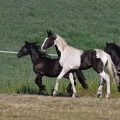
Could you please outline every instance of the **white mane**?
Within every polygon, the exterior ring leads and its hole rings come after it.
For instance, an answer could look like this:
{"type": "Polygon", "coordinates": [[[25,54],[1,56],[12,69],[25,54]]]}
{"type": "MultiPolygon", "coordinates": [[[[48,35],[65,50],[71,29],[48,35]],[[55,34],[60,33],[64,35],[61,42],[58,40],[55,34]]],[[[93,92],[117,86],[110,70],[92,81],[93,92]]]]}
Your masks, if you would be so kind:
{"type": "Polygon", "coordinates": [[[67,46],[67,44],[63,38],[56,34],[56,36],[59,41],[58,42],[60,41],[60,43],[62,47],[62,51],[64,51],[64,50],[67,46]]]}

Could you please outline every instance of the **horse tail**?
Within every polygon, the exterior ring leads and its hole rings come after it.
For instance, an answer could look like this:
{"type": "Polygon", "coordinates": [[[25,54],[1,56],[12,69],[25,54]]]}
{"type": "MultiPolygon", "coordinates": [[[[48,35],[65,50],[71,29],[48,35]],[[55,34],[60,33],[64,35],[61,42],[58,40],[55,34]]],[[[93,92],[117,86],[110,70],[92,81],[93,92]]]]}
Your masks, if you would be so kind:
{"type": "Polygon", "coordinates": [[[107,65],[108,64],[107,66],[108,70],[110,73],[112,77],[115,84],[119,86],[119,78],[118,78],[116,69],[111,59],[110,55],[107,54],[108,61],[107,65]]]}
{"type": "Polygon", "coordinates": [[[85,81],[86,80],[81,70],[75,70],[77,76],[79,81],[84,89],[87,89],[88,87],[88,86],[85,81]]]}

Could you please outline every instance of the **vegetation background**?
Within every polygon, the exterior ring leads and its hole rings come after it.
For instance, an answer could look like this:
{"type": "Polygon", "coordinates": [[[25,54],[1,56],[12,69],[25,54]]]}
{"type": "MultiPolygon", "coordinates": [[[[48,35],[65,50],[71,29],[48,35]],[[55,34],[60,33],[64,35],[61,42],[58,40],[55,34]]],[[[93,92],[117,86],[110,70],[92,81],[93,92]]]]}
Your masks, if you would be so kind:
{"type": "MultiPolygon", "coordinates": [[[[95,48],[99,49],[104,50],[106,43],[114,42],[118,45],[120,45],[120,0],[0,0],[0,50],[5,51],[19,51],[24,44],[25,41],[33,42],[38,41],[40,45],[42,44],[47,35],[46,31],[51,30],[52,32],[57,34],[64,38],[69,45],[82,50],[91,49],[95,49],[95,48]]],[[[16,54],[6,54],[0,53],[0,93],[6,93],[11,94],[15,93],[26,94],[38,94],[38,88],[34,82],[36,76],[32,68],[32,63],[29,55],[20,59],[17,58],[16,54]]],[[[78,96],[92,96],[96,97],[97,89],[99,85],[99,81],[100,77],[96,72],[90,69],[83,72],[87,80],[88,85],[89,89],[85,91],[77,81],[77,87],[78,96]]],[[[46,85],[47,89],[44,93],[44,95],[51,95],[55,84],[56,78],[43,77],[43,84],[46,85]]],[[[68,96],[66,88],[69,83],[69,81],[63,78],[60,83],[58,94],[60,96],[68,96]]],[[[111,88],[112,96],[120,96],[120,95],[117,91],[117,87],[114,84],[111,77],[111,88]]],[[[48,53],[56,53],[54,46],[47,50],[48,53]]],[[[106,86],[104,86],[103,93],[103,97],[105,97],[106,91],[106,86]]]]}

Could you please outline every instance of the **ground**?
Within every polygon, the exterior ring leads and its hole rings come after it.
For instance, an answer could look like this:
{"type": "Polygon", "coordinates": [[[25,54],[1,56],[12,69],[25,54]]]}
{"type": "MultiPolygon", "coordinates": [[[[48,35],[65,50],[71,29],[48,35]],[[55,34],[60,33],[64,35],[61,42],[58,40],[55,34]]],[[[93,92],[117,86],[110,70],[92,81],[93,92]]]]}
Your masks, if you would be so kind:
{"type": "Polygon", "coordinates": [[[75,119],[84,120],[89,119],[94,120],[99,119],[99,120],[103,119],[108,120],[118,120],[119,118],[120,112],[119,107],[120,109],[120,98],[113,98],[106,100],[108,99],[102,98],[102,99],[95,97],[79,97],[75,98],[67,97],[56,97],[48,96],[28,95],[24,95],[14,94],[16,95],[1,94],[0,97],[0,116],[1,120],[14,120],[12,119],[19,120],[23,119],[28,120],[33,120],[42,119],[40,120],[50,119],[61,120],[61,119],[65,120],[70,119],[75,119]]]}

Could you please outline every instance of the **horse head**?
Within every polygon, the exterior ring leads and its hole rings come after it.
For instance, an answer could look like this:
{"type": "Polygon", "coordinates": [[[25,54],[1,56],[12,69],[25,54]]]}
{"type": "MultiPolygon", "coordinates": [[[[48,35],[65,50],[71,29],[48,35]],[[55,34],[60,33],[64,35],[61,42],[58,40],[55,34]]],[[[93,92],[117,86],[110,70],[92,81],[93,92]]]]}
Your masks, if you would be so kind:
{"type": "Polygon", "coordinates": [[[19,58],[23,57],[24,56],[29,54],[29,49],[30,43],[27,41],[25,41],[25,44],[18,53],[17,56],[19,58]]]}
{"type": "Polygon", "coordinates": [[[120,47],[114,43],[107,43],[106,41],[106,46],[104,50],[105,52],[111,56],[113,53],[116,55],[120,56],[119,52],[120,54],[120,47]]]}
{"type": "Polygon", "coordinates": [[[44,41],[41,48],[43,52],[44,50],[45,52],[45,50],[53,45],[54,45],[55,39],[57,38],[55,34],[54,36],[53,32],[52,34],[50,30],[47,30],[47,33],[48,35],[44,41]]]}
{"type": "Polygon", "coordinates": [[[107,54],[111,55],[111,47],[112,49],[111,44],[113,43],[107,43],[106,41],[106,46],[104,50],[107,54]]]}

